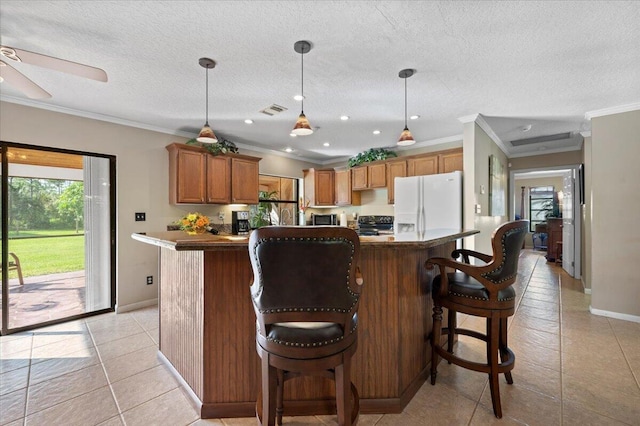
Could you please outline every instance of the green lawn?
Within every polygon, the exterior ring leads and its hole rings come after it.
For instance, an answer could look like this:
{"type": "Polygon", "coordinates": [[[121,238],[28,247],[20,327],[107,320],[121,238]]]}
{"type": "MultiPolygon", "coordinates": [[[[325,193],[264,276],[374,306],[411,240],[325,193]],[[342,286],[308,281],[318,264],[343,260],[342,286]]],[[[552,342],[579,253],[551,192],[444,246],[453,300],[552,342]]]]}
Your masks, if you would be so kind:
{"type": "MultiPolygon", "coordinates": [[[[24,277],[75,271],[84,269],[84,239],[82,234],[77,235],[46,238],[31,238],[9,239],[9,251],[14,253],[19,257],[24,277]]],[[[18,277],[16,271],[10,271],[10,278],[18,277]]],[[[52,231],[46,231],[48,235],[52,231]]]]}
{"type": "Polygon", "coordinates": [[[28,230],[20,231],[20,233],[10,230],[8,235],[9,239],[25,238],[40,237],[63,236],[71,236],[82,235],[82,229],[79,235],[73,230],[28,230]]]}

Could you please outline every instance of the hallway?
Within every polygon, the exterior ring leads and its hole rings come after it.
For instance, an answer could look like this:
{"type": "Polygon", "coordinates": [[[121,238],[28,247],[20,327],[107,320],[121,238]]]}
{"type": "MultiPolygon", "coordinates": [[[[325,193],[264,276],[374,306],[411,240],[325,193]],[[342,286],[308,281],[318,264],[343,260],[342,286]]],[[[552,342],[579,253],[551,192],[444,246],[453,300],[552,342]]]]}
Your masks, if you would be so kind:
{"type": "MultiPolygon", "coordinates": [[[[581,283],[568,276],[559,266],[546,262],[542,252],[523,250],[521,257],[518,281],[515,285],[518,297],[517,310],[509,325],[510,346],[516,354],[516,365],[513,371],[514,385],[508,386],[502,377],[500,384],[504,417],[501,421],[493,416],[486,375],[444,363],[440,364],[437,384],[432,387],[427,381],[401,414],[361,415],[358,424],[362,426],[447,424],[452,425],[522,424],[539,425],[637,425],[640,418],[640,324],[590,315],[589,310],[590,296],[583,293],[581,283]]],[[[157,306],[122,314],[108,314],[0,338],[0,424],[13,426],[22,425],[231,425],[240,426],[258,424],[254,418],[200,420],[177,382],[157,358],[158,333],[157,306]]],[[[335,416],[311,416],[307,417],[285,417],[285,425],[335,425],[335,416]]],[[[484,358],[484,346],[462,335],[456,351],[484,358]]],[[[474,318],[460,316],[459,323],[469,328],[482,329],[485,325],[474,318]]]]}

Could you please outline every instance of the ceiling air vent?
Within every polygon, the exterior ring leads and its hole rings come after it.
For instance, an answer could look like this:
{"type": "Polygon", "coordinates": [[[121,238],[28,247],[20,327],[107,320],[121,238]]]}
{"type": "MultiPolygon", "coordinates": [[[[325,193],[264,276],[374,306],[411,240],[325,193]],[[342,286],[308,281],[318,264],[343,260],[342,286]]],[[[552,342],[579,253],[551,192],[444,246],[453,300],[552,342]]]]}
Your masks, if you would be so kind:
{"type": "Polygon", "coordinates": [[[268,107],[262,110],[260,110],[260,112],[270,116],[272,116],[287,110],[288,109],[284,107],[276,104],[273,104],[268,107]]]}
{"type": "Polygon", "coordinates": [[[571,132],[567,132],[563,133],[556,134],[543,136],[528,138],[510,141],[511,145],[515,147],[553,141],[567,139],[571,138],[571,132]]]}

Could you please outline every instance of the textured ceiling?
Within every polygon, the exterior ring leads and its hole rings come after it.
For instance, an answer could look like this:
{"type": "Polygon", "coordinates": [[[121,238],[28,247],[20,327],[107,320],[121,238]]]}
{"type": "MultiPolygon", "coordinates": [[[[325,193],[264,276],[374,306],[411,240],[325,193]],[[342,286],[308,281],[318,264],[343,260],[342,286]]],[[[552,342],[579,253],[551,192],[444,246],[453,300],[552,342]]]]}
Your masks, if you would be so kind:
{"type": "Polygon", "coordinates": [[[217,135],[246,146],[282,151],[287,145],[295,150],[291,155],[318,162],[347,157],[372,147],[393,147],[404,125],[404,81],[397,76],[400,69],[411,68],[417,71],[408,81],[408,114],[421,116],[408,124],[419,146],[459,139],[463,128],[460,118],[480,114],[511,157],[537,153],[542,145],[514,148],[508,141],[562,132],[578,134],[569,140],[545,144],[547,152],[579,148],[582,139],[578,133],[591,130],[586,112],[640,103],[640,2],[550,2],[286,1],[2,1],[0,5],[1,44],[103,68],[109,76],[107,84],[21,63],[14,67],[52,94],[52,99],[33,101],[3,82],[0,86],[0,99],[194,137],[205,120],[205,70],[197,64],[200,57],[210,57],[219,64],[210,73],[210,123],[217,135]],[[305,112],[316,132],[308,137],[289,137],[301,106],[292,96],[300,92],[300,56],[292,47],[297,40],[310,40],[314,49],[304,57],[305,112]],[[258,111],[274,103],[289,109],[271,118],[258,111]],[[341,114],[351,116],[349,121],[340,121],[341,114]],[[522,128],[530,123],[531,131],[523,133],[522,128]]]}

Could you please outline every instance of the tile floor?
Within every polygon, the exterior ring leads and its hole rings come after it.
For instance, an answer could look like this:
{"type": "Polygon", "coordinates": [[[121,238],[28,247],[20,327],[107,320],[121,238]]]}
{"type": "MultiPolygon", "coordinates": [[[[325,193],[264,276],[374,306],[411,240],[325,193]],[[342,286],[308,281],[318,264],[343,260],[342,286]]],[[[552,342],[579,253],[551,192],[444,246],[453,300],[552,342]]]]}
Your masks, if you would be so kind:
{"type": "MultiPolygon", "coordinates": [[[[582,293],[580,283],[564,274],[558,265],[548,264],[540,252],[524,251],[521,260],[517,287],[519,298],[518,310],[510,323],[510,344],[517,356],[513,386],[501,382],[504,417],[500,420],[493,417],[486,376],[441,362],[436,386],[426,383],[401,414],[379,415],[361,415],[359,424],[365,426],[400,425],[404,426],[437,424],[450,425],[522,424],[541,425],[640,425],[640,324],[593,316],[588,312],[589,296],[582,293]]],[[[200,420],[176,381],[156,357],[158,337],[157,307],[123,314],[108,314],[0,338],[0,424],[5,425],[204,425],[256,425],[255,418],[200,420]]],[[[285,425],[335,425],[335,416],[285,417],[285,425]]],[[[483,358],[482,346],[463,336],[456,351],[483,358]]],[[[468,317],[459,320],[468,327],[484,327],[478,320],[468,317]]]]}

